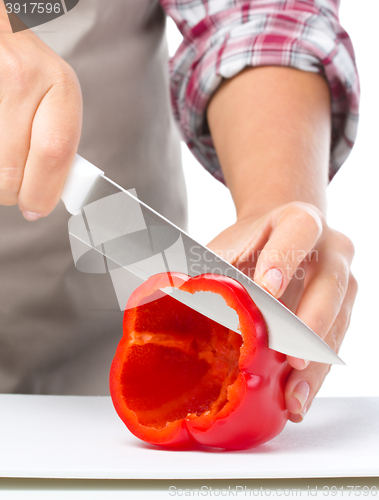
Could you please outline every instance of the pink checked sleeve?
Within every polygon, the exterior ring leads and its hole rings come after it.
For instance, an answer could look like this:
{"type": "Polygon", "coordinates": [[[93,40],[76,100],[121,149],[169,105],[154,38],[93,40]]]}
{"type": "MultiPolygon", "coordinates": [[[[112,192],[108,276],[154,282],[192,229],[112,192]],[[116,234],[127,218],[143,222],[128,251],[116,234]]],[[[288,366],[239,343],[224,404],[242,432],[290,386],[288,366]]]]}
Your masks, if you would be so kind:
{"type": "Polygon", "coordinates": [[[329,83],[332,105],[332,143],[330,161],[330,178],[332,178],[349,154],[356,137],[358,120],[359,84],[352,44],[348,35],[341,26],[338,19],[338,0],[160,0],[165,10],[175,21],[183,36],[183,42],[170,62],[171,78],[171,91],[174,113],[184,138],[193,153],[203,166],[218,179],[223,182],[223,177],[207,124],[205,112],[209,100],[223,79],[233,77],[246,67],[271,65],[293,67],[301,70],[323,74],[329,83]]]}

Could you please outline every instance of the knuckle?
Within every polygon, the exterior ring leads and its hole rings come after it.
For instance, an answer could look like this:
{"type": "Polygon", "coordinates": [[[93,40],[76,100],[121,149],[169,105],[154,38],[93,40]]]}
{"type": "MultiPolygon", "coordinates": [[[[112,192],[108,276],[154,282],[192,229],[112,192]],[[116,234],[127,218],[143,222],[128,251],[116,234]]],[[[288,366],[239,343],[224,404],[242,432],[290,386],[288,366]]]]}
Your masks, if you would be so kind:
{"type": "Polygon", "coordinates": [[[336,230],[331,229],[332,238],[331,242],[334,244],[334,248],[350,262],[351,262],[353,258],[355,253],[355,249],[354,244],[350,238],[344,234],[336,230]]]}
{"type": "Polygon", "coordinates": [[[341,233],[340,233],[342,241],[342,244],[345,250],[349,256],[352,261],[353,256],[354,258],[355,250],[354,244],[352,241],[349,237],[341,233]]]}
{"type": "Polygon", "coordinates": [[[330,325],[328,322],[327,318],[323,315],[322,311],[316,311],[313,313],[312,320],[312,325],[310,325],[312,329],[317,335],[323,339],[326,335],[327,334],[330,327],[330,325]]]}
{"type": "MultiPolygon", "coordinates": [[[[322,386],[325,379],[329,373],[331,369],[331,365],[327,364],[312,363],[312,368],[310,371],[310,376],[311,382],[310,384],[313,390],[313,396],[316,396],[322,386]]],[[[308,407],[307,409],[309,409],[309,405],[308,407]]]]}
{"type": "Polygon", "coordinates": [[[328,366],[327,364],[324,370],[320,379],[319,386],[318,384],[318,389],[317,393],[319,391],[326,377],[330,372],[332,367],[333,366],[329,364],[328,366]]]}
{"type": "Polygon", "coordinates": [[[0,166],[0,191],[7,194],[7,196],[14,194],[18,194],[22,181],[22,173],[19,168],[13,165],[6,164],[0,166]]]}
{"type": "Polygon", "coordinates": [[[341,337],[340,342],[342,342],[342,338],[343,338],[348,328],[350,321],[351,315],[351,311],[352,313],[351,307],[346,304],[347,305],[342,305],[340,312],[341,324],[340,331],[341,333],[341,337]]]}
{"type": "Polygon", "coordinates": [[[338,325],[335,322],[330,329],[328,333],[327,343],[332,350],[338,353],[340,346],[342,342],[341,333],[342,332],[338,325]]]}
{"type": "Polygon", "coordinates": [[[332,365],[326,365],[324,369],[320,375],[319,381],[317,385],[317,393],[318,393],[322,386],[328,374],[330,373],[332,365]]]}
{"type": "Polygon", "coordinates": [[[50,137],[38,145],[38,149],[39,155],[43,157],[43,159],[46,164],[46,170],[60,170],[68,161],[72,155],[73,145],[70,140],[65,139],[61,137],[50,137]]]}
{"type": "Polygon", "coordinates": [[[307,379],[311,389],[310,393],[310,397],[306,405],[305,411],[308,411],[315,397],[321,388],[326,377],[329,373],[331,369],[331,365],[327,364],[311,363],[306,370],[308,370],[307,379]]]}
{"type": "Polygon", "coordinates": [[[314,206],[310,204],[302,202],[294,202],[289,205],[289,214],[296,223],[300,231],[304,228],[311,228],[317,233],[318,237],[321,235],[323,228],[323,216],[321,212],[314,206]]]}
{"type": "Polygon", "coordinates": [[[26,69],[24,65],[21,61],[17,61],[13,60],[15,61],[10,62],[6,65],[6,69],[7,79],[11,84],[12,93],[17,94],[21,93],[25,93],[25,89],[26,89],[30,80],[30,76],[27,73],[26,69]]]}
{"type": "Polygon", "coordinates": [[[349,287],[351,287],[353,294],[354,298],[357,295],[358,291],[358,283],[356,279],[353,274],[350,273],[349,278],[349,287]]]}
{"type": "Polygon", "coordinates": [[[330,273],[326,276],[327,283],[328,285],[334,292],[338,297],[341,303],[345,295],[346,291],[346,280],[343,272],[339,272],[335,271],[330,273]]]}
{"type": "Polygon", "coordinates": [[[326,318],[320,313],[320,312],[313,315],[312,320],[312,329],[323,339],[326,335],[328,331],[330,326],[327,322],[326,318]]]}
{"type": "Polygon", "coordinates": [[[7,50],[3,50],[1,55],[2,61],[1,65],[2,79],[5,83],[8,82],[8,86],[13,95],[21,93],[24,95],[26,90],[28,89],[37,71],[37,69],[24,58],[7,50]]]}
{"type": "Polygon", "coordinates": [[[54,70],[55,84],[60,86],[62,90],[66,92],[71,94],[73,93],[79,95],[80,93],[80,85],[77,76],[75,72],[71,67],[71,66],[64,61],[56,66],[54,70]]]}
{"type": "MultiPolygon", "coordinates": [[[[351,317],[352,309],[352,305],[351,301],[344,301],[341,305],[337,318],[330,330],[328,337],[333,344],[332,346],[337,353],[349,327],[351,317]]],[[[357,283],[354,277],[350,274],[349,283],[349,287],[351,286],[353,289],[355,299],[357,288],[357,283]]]]}

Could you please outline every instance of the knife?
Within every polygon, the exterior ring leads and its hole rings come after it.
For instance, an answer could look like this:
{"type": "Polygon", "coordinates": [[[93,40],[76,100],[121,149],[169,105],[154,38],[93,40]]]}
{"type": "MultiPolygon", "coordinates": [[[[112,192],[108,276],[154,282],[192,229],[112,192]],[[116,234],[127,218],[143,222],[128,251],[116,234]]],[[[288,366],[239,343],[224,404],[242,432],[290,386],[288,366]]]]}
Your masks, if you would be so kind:
{"type": "MultiPolygon", "coordinates": [[[[87,272],[109,272],[115,284],[125,270],[143,281],[160,272],[179,272],[194,276],[205,273],[220,274],[237,280],[247,291],[265,318],[268,329],[269,347],[284,354],[312,361],[330,364],[345,364],[335,352],[314,332],[294,314],[276,299],[238,269],[192,238],[185,232],[137,198],[135,189],[125,190],[105,176],[104,172],[77,154],[67,178],[61,198],[69,212],[73,214],[69,221],[69,235],[74,260],[78,269],[87,272]]],[[[223,298],[211,292],[199,292],[191,294],[172,287],[165,287],[162,291],[217,322],[238,333],[238,317],[234,310],[222,304],[223,298]]]]}

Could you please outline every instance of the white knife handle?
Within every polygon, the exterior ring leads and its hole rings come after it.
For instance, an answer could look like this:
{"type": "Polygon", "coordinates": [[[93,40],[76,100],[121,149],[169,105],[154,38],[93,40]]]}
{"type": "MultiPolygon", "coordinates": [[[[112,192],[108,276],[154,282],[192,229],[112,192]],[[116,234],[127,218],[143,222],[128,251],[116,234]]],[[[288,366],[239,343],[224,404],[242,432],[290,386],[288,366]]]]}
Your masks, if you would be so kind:
{"type": "Polygon", "coordinates": [[[67,210],[72,214],[76,214],[81,209],[86,197],[90,191],[98,177],[104,174],[104,172],[77,154],[71,168],[71,169],[66,179],[61,198],[65,205],[67,210]]]}

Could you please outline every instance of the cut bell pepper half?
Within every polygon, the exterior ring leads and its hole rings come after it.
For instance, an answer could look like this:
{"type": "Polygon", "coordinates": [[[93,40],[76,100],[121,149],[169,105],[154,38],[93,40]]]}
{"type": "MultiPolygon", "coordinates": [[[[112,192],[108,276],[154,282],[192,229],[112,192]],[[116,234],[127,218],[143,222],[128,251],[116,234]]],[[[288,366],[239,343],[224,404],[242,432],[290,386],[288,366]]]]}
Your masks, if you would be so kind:
{"type": "Polygon", "coordinates": [[[146,442],[167,447],[178,447],[197,444],[228,449],[245,449],[268,441],[281,432],[288,418],[284,400],[284,385],[289,372],[289,366],[284,355],[268,348],[268,334],[263,316],[241,284],[230,278],[214,274],[204,274],[192,278],[180,273],[162,273],[153,276],[136,289],[129,298],[123,321],[123,336],[117,348],[110,372],[110,390],[113,403],[119,416],[134,435],[146,442]],[[238,313],[240,334],[226,328],[164,293],[159,289],[173,286],[189,293],[208,291],[218,294],[225,300],[225,307],[229,307],[238,313]]]}

